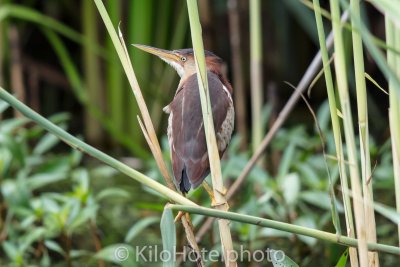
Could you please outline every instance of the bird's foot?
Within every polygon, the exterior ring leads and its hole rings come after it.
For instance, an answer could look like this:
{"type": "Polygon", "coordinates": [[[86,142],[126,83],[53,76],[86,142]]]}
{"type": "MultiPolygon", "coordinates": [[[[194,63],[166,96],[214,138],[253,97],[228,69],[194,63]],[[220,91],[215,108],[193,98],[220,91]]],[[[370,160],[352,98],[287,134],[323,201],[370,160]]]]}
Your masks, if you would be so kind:
{"type": "Polygon", "coordinates": [[[185,212],[179,211],[177,215],[174,220],[175,223],[179,221],[185,214],[185,212]]]}
{"type": "Polygon", "coordinates": [[[227,194],[227,190],[224,186],[222,191],[221,191],[217,189],[215,190],[217,191],[224,196],[227,194]]]}
{"type": "Polygon", "coordinates": [[[216,204],[216,202],[213,190],[209,184],[205,181],[204,182],[203,180],[202,185],[208,194],[211,200],[211,206],[217,205],[216,204]]]}

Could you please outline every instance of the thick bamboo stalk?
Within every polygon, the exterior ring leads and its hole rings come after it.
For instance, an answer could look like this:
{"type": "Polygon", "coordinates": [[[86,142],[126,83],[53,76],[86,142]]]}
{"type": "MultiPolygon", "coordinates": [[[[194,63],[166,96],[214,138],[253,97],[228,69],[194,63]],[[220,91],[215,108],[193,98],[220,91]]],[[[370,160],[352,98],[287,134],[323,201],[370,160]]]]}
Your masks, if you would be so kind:
{"type": "MultiPolygon", "coordinates": [[[[187,0],[187,4],[189,17],[192,40],[196,65],[197,75],[203,116],[204,126],[207,144],[208,155],[209,157],[213,191],[216,203],[216,208],[220,210],[227,211],[229,207],[226,200],[225,193],[226,189],[224,187],[222,178],[219,154],[216,141],[210,98],[208,88],[208,83],[203,44],[197,4],[197,0],[187,0]]],[[[231,234],[229,226],[229,220],[221,219],[218,222],[222,249],[224,257],[225,266],[237,266],[235,259],[229,255],[233,251],[233,247],[231,234]]]]}

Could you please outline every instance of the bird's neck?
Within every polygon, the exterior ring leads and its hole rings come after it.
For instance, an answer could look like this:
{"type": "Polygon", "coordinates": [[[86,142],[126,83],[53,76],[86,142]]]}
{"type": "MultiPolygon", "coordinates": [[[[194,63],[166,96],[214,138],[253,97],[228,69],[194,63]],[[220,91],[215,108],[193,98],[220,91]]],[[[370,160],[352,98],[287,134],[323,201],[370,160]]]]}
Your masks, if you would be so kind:
{"type": "MultiPolygon", "coordinates": [[[[218,77],[221,82],[227,89],[232,96],[232,87],[231,85],[225,77],[220,73],[213,71],[213,69],[208,69],[207,67],[207,72],[209,76],[211,72],[212,73],[218,77]]],[[[184,74],[182,75],[179,83],[178,90],[182,87],[185,81],[191,76],[196,74],[196,70],[195,69],[191,69],[188,71],[185,70],[184,74]]]]}

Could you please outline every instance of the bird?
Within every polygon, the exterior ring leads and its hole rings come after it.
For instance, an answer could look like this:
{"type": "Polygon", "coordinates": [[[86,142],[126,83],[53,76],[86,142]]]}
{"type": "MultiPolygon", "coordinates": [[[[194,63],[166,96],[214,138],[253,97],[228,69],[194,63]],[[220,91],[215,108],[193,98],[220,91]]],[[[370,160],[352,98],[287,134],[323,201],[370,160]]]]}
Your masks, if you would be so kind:
{"type": "MultiPolygon", "coordinates": [[[[174,68],[180,77],[179,83],[173,99],[163,110],[169,115],[167,133],[174,177],[176,185],[183,194],[187,193],[192,189],[197,188],[209,174],[210,170],[201,105],[199,90],[197,79],[197,72],[193,49],[189,48],[176,50],[166,50],[145,45],[137,44],[132,44],[136,47],[144,51],[157,56],[174,68]]],[[[230,141],[234,127],[235,112],[232,97],[233,91],[232,87],[223,71],[224,63],[221,58],[209,51],[205,50],[205,56],[209,90],[216,138],[220,158],[222,157],[230,141]]]]}

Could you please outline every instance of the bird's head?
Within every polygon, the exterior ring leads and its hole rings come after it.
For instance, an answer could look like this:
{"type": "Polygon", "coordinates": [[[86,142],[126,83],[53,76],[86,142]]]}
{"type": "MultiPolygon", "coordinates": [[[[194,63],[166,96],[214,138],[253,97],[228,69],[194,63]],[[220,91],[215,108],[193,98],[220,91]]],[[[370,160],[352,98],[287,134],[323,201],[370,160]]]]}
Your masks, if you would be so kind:
{"type": "MultiPolygon", "coordinates": [[[[178,75],[182,78],[188,77],[196,72],[196,68],[194,56],[193,49],[190,48],[186,49],[173,50],[171,51],[157,48],[145,45],[137,44],[132,44],[136,47],[142,50],[157,56],[161,59],[166,62],[170,65],[177,71],[178,75]]],[[[214,72],[218,75],[222,75],[223,61],[217,56],[211,52],[206,50],[205,53],[207,70],[214,72]]]]}

